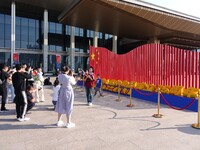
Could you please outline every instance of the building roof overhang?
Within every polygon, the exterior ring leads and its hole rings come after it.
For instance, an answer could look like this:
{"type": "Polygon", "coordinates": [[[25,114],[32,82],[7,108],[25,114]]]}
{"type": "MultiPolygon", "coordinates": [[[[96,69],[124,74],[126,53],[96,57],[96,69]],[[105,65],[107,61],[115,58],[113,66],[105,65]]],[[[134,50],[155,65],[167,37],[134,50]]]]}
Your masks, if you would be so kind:
{"type": "MultiPolygon", "coordinates": [[[[43,18],[43,10],[46,9],[49,11],[49,16],[50,20],[59,21],[64,24],[66,24],[96,31],[101,32],[112,34],[121,37],[147,41],[147,40],[157,38],[163,43],[173,43],[179,45],[186,45],[192,48],[196,48],[200,47],[200,18],[199,18],[161,7],[137,0],[27,0],[16,0],[16,10],[20,10],[20,12],[17,11],[17,15],[27,17],[32,17],[43,18]]],[[[12,0],[1,0],[0,6],[0,10],[10,10],[12,0]]]]}
{"type": "Polygon", "coordinates": [[[58,18],[60,22],[74,26],[76,26],[101,32],[108,33],[122,37],[131,38],[141,40],[147,40],[155,38],[155,37],[161,40],[162,43],[173,43],[182,44],[186,43],[197,48],[194,46],[200,47],[200,18],[199,18],[175,11],[147,3],[136,0],[75,0],[77,1],[70,0],[74,3],[66,7],[59,16],[58,18]]]}

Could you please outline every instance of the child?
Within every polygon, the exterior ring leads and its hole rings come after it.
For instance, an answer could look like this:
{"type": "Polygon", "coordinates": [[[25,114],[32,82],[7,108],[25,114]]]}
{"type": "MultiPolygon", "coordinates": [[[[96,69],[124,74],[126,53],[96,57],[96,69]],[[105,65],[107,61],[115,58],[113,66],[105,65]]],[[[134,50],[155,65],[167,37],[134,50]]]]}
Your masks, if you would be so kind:
{"type": "Polygon", "coordinates": [[[54,106],[54,110],[55,109],[57,101],[58,101],[58,94],[60,89],[60,85],[57,77],[55,81],[54,80],[53,91],[53,98],[52,102],[54,106]]]}
{"type": "Polygon", "coordinates": [[[33,93],[35,92],[35,88],[34,90],[33,86],[29,85],[27,87],[26,96],[27,94],[27,99],[28,103],[26,113],[28,113],[28,111],[32,109],[35,105],[35,99],[32,94],[33,93]]]}
{"type": "Polygon", "coordinates": [[[102,85],[102,79],[101,79],[99,74],[97,74],[97,78],[96,83],[95,92],[94,97],[97,93],[98,91],[101,97],[102,95],[103,97],[101,89],[102,85]]]}

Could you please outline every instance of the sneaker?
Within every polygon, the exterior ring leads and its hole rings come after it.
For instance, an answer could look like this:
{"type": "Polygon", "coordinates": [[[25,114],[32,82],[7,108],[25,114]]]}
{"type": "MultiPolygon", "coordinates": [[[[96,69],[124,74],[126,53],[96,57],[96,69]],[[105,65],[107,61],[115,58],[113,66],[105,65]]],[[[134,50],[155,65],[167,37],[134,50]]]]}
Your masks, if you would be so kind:
{"type": "Polygon", "coordinates": [[[92,106],[92,103],[90,102],[89,101],[88,106],[92,106]]]}
{"type": "Polygon", "coordinates": [[[67,123],[66,128],[70,128],[75,127],[75,123],[67,123]]]}
{"type": "Polygon", "coordinates": [[[26,117],[22,119],[25,121],[27,121],[31,119],[27,117],[26,117]]]}
{"type": "Polygon", "coordinates": [[[64,126],[64,122],[62,121],[58,121],[57,124],[58,127],[63,127],[64,126]]]}
{"type": "Polygon", "coordinates": [[[25,120],[22,118],[17,118],[18,121],[23,122],[25,120]]]}

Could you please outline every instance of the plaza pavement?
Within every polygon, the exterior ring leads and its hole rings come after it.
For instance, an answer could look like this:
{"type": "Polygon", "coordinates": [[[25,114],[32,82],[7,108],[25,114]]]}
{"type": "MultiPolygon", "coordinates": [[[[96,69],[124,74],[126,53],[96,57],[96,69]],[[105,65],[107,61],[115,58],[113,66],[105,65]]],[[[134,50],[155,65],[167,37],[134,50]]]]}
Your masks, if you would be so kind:
{"type": "MultiPolygon", "coordinates": [[[[197,113],[189,111],[177,111],[162,105],[161,108],[161,113],[165,116],[162,118],[153,118],[152,115],[156,112],[157,105],[153,103],[134,98],[133,101],[135,106],[132,108],[125,107],[129,102],[129,96],[122,96],[122,102],[116,102],[117,95],[109,92],[104,92],[105,97],[95,97],[94,99],[93,106],[86,106],[86,98],[83,89],[79,88],[75,88],[75,100],[72,121],[76,123],[76,128],[60,128],[56,127],[57,115],[52,109],[51,97],[52,91],[52,87],[44,87],[46,101],[41,103],[37,103],[35,107],[28,116],[32,120],[25,122],[20,122],[16,121],[15,110],[14,111],[15,106],[11,103],[7,104],[7,108],[11,111],[4,113],[0,113],[0,150],[200,150],[200,130],[192,128],[190,125],[197,122],[197,113]]],[[[66,117],[62,118],[66,123],[66,117]]]]}

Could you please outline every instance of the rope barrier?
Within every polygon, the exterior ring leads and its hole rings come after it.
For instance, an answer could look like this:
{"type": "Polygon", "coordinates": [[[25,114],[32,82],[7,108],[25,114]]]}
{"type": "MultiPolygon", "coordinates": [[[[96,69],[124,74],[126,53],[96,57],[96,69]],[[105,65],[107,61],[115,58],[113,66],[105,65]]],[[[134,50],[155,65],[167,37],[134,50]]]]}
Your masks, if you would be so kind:
{"type": "Polygon", "coordinates": [[[152,92],[149,94],[143,93],[138,90],[135,88],[133,88],[136,92],[142,95],[146,96],[150,96],[156,93],[157,92],[152,92]]]}
{"type": "Polygon", "coordinates": [[[195,102],[196,98],[192,99],[192,100],[189,104],[182,108],[178,108],[173,106],[169,104],[161,92],[161,96],[165,103],[171,108],[177,110],[183,110],[188,108],[189,107],[195,102]]]}

